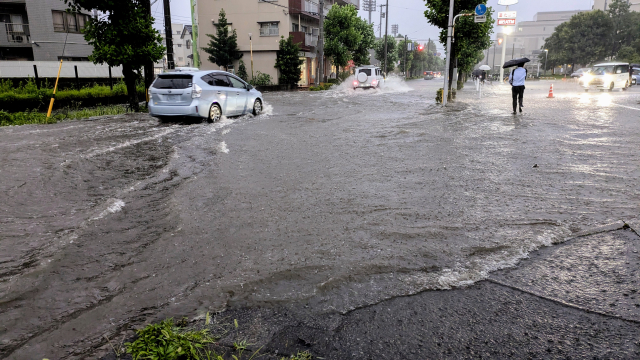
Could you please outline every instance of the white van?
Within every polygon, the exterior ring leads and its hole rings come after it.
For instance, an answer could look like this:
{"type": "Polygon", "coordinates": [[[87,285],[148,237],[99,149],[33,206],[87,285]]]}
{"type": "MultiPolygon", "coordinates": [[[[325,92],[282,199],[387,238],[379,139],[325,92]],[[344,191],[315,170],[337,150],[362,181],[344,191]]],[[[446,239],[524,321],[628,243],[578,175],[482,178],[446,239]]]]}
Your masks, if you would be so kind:
{"type": "Polygon", "coordinates": [[[366,65],[359,67],[355,68],[354,75],[355,73],[355,79],[353,82],[353,89],[362,88],[377,88],[383,86],[385,80],[381,68],[371,65],[366,65]]]}
{"type": "Polygon", "coordinates": [[[592,88],[596,89],[613,91],[616,88],[620,88],[624,91],[630,86],[629,67],[629,63],[603,63],[594,65],[591,71],[590,71],[581,78],[581,84],[587,92],[592,88]]]}

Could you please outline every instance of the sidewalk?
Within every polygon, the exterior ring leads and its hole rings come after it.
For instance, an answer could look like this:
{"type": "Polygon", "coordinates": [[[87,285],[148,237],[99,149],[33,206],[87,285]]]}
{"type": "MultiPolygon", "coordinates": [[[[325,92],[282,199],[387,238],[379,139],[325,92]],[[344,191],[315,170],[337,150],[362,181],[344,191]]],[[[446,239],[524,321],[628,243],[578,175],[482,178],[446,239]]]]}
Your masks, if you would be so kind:
{"type": "MultiPolygon", "coordinates": [[[[640,230],[639,219],[626,219],[613,225],[582,234],[562,244],[541,249],[515,268],[492,273],[489,279],[468,287],[445,291],[427,291],[413,296],[396,298],[345,314],[315,316],[304,309],[254,309],[228,312],[223,315],[237,319],[245,330],[239,336],[246,336],[256,349],[264,344],[261,353],[291,354],[308,349],[312,355],[328,359],[416,359],[543,358],[547,359],[596,358],[640,359],[640,238],[635,230],[640,230]]],[[[234,339],[229,338],[222,341],[230,346],[234,339]]]]}

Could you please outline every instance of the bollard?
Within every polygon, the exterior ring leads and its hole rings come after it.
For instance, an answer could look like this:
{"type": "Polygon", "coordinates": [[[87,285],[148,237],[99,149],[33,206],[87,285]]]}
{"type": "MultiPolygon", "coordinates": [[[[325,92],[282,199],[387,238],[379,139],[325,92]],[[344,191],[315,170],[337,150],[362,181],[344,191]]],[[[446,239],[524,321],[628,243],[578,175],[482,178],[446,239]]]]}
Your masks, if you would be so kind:
{"type": "Polygon", "coordinates": [[[554,98],[553,91],[553,84],[551,84],[548,97],[546,98],[554,98]]]}
{"type": "Polygon", "coordinates": [[[80,86],[78,74],[78,70],[77,65],[74,65],[75,74],[77,90],[80,90],[80,86]]]}
{"type": "Polygon", "coordinates": [[[112,75],[111,68],[109,65],[109,83],[111,91],[113,91],[113,86],[112,75]]]}
{"type": "Polygon", "coordinates": [[[39,78],[38,74],[37,65],[34,64],[33,67],[34,68],[35,80],[37,88],[38,89],[40,89],[39,78]]]}

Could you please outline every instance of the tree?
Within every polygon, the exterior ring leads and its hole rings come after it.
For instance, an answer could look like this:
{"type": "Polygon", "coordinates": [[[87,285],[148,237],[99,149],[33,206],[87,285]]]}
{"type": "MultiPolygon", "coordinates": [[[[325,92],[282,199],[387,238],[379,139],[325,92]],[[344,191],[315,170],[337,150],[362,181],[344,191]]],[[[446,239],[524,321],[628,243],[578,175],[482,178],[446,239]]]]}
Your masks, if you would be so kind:
{"type": "MultiPolygon", "coordinates": [[[[475,23],[471,16],[460,17],[456,24],[454,41],[452,44],[451,54],[447,54],[447,61],[453,64],[453,61],[457,59],[458,63],[458,67],[461,72],[467,72],[475,65],[474,61],[478,58],[478,53],[481,53],[490,47],[490,36],[493,32],[493,8],[488,8],[486,15],[488,20],[484,23],[475,23]]],[[[440,34],[440,42],[445,45],[447,41],[448,20],[450,0],[428,0],[426,3],[427,9],[425,12],[425,16],[431,24],[441,29],[440,34]]],[[[454,14],[467,13],[474,13],[475,7],[479,4],[486,4],[488,0],[455,0],[454,5],[454,14]]],[[[456,65],[451,65],[449,73],[449,86],[453,78],[453,67],[456,65]]]]}
{"type": "MultiPolygon", "coordinates": [[[[397,43],[394,37],[390,35],[386,35],[387,41],[387,69],[382,70],[387,74],[395,70],[395,65],[398,60],[397,43]]],[[[374,48],[377,61],[378,59],[383,65],[385,60],[385,42],[383,37],[375,43],[374,48]]]]}
{"type": "Polygon", "coordinates": [[[353,63],[357,66],[370,64],[370,55],[369,50],[374,46],[375,42],[375,34],[373,29],[373,25],[371,25],[365,20],[357,16],[356,23],[356,31],[362,35],[362,39],[357,43],[355,48],[351,50],[353,63]]]}
{"type": "Polygon", "coordinates": [[[157,30],[153,28],[154,19],[148,14],[144,0],[64,0],[70,7],[69,11],[77,12],[83,9],[89,11],[94,9],[106,14],[98,18],[91,18],[84,28],[84,37],[93,48],[93,51],[89,58],[93,63],[106,64],[112,67],[122,66],[124,78],[127,89],[129,105],[134,111],[139,111],[136,83],[141,77],[141,68],[150,61],[155,62],[159,61],[163,56],[165,49],[161,44],[162,38],[157,30]]]}
{"type": "Polygon", "coordinates": [[[612,30],[611,37],[611,49],[610,56],[614,56],[623,45],[623,42],[627,35],[628,31],[632,29],[632,24],[628,24],[628,20],[630,20],[630,5],[627,0],[614,0],[608,5],[607,13],[611,19],[612,30]]]}
{"type": "Polygon", "coordinates": [[[276,62],[274,67],[278,69],[280,73],[279,80],[279,84],[296,84],[300,81],[301,75],[301,66],[305,60],[301,60],[299,56],[300,48],[298,44],[293,43],[293,36],[289,36],[286,40],[282,35],[279,45],[279,49],[276,54],[276,62]]]}
{"type": "Polygon", "coordinates": [[[235,28],[230,36],[228,23],[224,9],[220,10],[218,23],[216,25],[216,35],[208,34],[206,35],[211,39],[206,47],[202,49],[209,54],[208,60],[212,63],[214,63],[228,70],[228,68],[235,60],[239,60],[243,57],[243,53],[238,49],[237,42],[237,33],[235,28]]]}
{"type": "Polygon", "coordinates": [[[325,37],[324,50],[325,55],[332,58],[332,63],[338,67],[344,67],[353,57],[354,50],[358,48],[358,43],[363,40],[363,36],[359,29],[357,10],[354,5],[347,5],[343,6],[337,5],[333,5],[325,17],[324,26],[324,35],[325,37]]]}
{"type": "Polygon", "coordinates": [[[585,12],[574,15],[569,21],[562,24],[557,27],[550,37],[546,39],[544,49],[549,50],[548,57],[543,51],[539,57],[543,65],[546,59],[547,69],[564,64],[581,64],[586,65],[596,61],[605,59],[611,51],[610,44],[610,39],[613,25],[609,16],[604,11],[596,10],[597,11],[585,12]]]}
{"type": "Polygon", "coordinates": [[[618,52],[616,59],[622,61],[633,63],[640,62],[640,56],[635,50],[635,49],[629,46],[623,46],[618,52]]]}
{"type": "Polygon", "coordinates": [[[240,60],[239,63],[238,73],[237,74],[242,80],[247,81],[248,77],[246,66],[242,60],[240,60]]]}

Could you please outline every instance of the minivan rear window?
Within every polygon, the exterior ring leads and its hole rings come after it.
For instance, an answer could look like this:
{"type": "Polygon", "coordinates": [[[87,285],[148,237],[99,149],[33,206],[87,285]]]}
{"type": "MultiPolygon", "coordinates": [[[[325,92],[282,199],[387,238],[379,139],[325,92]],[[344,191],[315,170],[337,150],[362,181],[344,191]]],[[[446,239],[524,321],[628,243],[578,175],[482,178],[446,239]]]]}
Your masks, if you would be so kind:
{"type": "Polygon", "coordinates": [[[361,69],[360,68],[359,73],[364,73],[368,76],[371,76],[371,69],[361,69]]]}
{"type": "Polygon", "coordinates": [[[191,87],[193,79],[191,75],[183,74],[168,74],[166,75],[159,75],[155,82],[153,83],[152,87],[158,89],[185,89],[191,87]]]}

